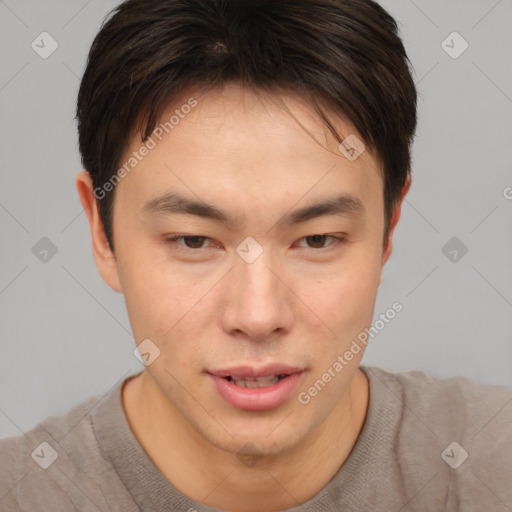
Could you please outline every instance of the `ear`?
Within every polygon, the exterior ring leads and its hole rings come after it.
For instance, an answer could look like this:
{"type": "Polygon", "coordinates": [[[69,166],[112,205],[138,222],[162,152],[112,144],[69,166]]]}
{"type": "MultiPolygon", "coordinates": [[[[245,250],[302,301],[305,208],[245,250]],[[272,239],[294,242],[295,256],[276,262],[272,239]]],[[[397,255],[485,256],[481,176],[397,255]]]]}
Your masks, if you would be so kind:
{"type": "Polygon", "coordinates": [[[99,213],[98,203],[93,191],[93,184],[88,171],[82,171],[77,174],[75,182],[79,197],[88,219],[90,229],[93,254],[99,272],[104,281],[114,290],[118,292],[122,292],[118,271],[117,263],[114,255],[110,248],[105,234],[103,225],[99,213]]]}
{"type": "Polygon", "coordinates": [[[383,252],[382,261],[382,266],[386,263],[390,256],[392,251],[393,245],[392,239],[394,232],[394,230],[400,218],[401,212],[401,207],[404,199],[409,190],[411,183],[411,176],[412,175],[408,174],[406,182],[403,187],[399,200],[397,202],[390,221],[389,231],[388,235],[386,248],[383,252]]]}

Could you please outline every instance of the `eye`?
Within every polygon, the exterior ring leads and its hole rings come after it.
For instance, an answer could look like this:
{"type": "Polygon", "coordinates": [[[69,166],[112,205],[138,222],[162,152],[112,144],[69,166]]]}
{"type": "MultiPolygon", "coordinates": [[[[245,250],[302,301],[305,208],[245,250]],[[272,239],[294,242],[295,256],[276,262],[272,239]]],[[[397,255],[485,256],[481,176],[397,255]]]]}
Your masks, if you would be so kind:
{"type": "Polygon", "coordinates": [[[172,243],[176,243],[179,245],[189,249],[200,249],[204,248],[203,244],[206,240],[210,240],[207,236],[193,235],[176,235],[178,236],[167,237],[165,242],[172,243]],[[178,243],[180,240],[185,242],[185,244],[178,243]]]}
{"type": "MultiPolygon", "coordinates": [[[[208,237],[199,235],[176,235],[174,236],[166,237],[166,243],[173,245],[177,245],[179,250],[186,250],[188,249],[199,252],[199,250],[208,248],[204,245],[204,243],[212,240],[208,237]]],[[[308,244],[305,248],[316,249],[324,249],[341,244],[346,240],[342,237],[324,234],[316,234],[301,238],[300,241],[304,240],[308,244]],[[334,241],[328,245],[324,245],[328,239],[332,239],[334,241]]]]}
{"type": "Polygon", "coordinates": [[[344,237],[337,237],[332,235],[322,234],[317,234],[313,235],[307,236],[299,240],[305,240],[314,245],[308,247],[310,248],[315,249],[320,249],[340,244],[344,242],[344,237]],[[329,238],[335,240],[335,242],[324,246],[325,241],[329,238]]]}

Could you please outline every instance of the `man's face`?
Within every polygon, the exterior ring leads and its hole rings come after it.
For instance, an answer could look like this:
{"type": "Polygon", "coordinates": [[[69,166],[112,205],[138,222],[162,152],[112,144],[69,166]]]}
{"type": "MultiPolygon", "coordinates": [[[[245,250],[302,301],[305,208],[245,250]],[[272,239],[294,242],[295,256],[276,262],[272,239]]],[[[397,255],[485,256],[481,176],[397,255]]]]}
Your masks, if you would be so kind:
{"type": "MultiPolygon", "coordinates": [[[[250,442],[265,454],[279,453],[301,442],[335,410],[357,369],[363,350],[305,405],[298,399],[343,355],[360,332],[370,325],[383,263],[383,182],[374,159],[367,150],[353,162],[338,150],[338,144],[327,136],[325,128],[306,104],[295,96],[281,96],[302,127],[272,99],[231,85],[202,96],[195,107],[182,109],[179,121],[157,144],[116,187],[113,228],[118,273],[136,343],[149,339],[161,353],[145,371],[174,419],[216,446],[235,453],[250,442]],[[301,370],[290,384],[275,383],[275,392],[233,389],[234,383],[213,374],[239,367],[257,371],[273,363],[301,370]],[[159,208],[155,199],[171,193],[216,207],[230,217],[232,223],[208,217],[159,208]],[[294,212],[313,205],[337,200],[342,195],[354,201],[336,214],[293,218],[294,212]],[[192,237],[169,241],[174,236],[192,237]]],[[[125,160],[143,144],[136,138],[125,155],[125,160]]],[[[175,104],[162,119],[166,122],[180,105],[175,104]]],[[[355,132],[345,125],[345,135],[355,132]]]]}

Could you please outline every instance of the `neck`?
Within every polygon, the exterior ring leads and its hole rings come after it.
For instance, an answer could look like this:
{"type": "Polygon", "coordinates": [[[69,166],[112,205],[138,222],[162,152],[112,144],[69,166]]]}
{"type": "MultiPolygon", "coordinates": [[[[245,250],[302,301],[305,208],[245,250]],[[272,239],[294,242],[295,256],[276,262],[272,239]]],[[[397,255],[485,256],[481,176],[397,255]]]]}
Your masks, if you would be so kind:
{"type": "Polygon", "coordinates": [[[299,444],[281,454],[259,459],[256,465],[243,466],[230,454],[212,445],[181,418],[176,418],[177,411],[172,408],[151,377],[145,371],[126,382],[122,392],[123,405],[128,422],[136,438],[157,468],[174,487],[190,498],[214,508],[247,512],[277,511],[299,505],[317,494],[333,477],[347,458],[356,442],[365,420],[369,397],[368,379],[359,368],[338,404],[324,422],[299,444]]]}

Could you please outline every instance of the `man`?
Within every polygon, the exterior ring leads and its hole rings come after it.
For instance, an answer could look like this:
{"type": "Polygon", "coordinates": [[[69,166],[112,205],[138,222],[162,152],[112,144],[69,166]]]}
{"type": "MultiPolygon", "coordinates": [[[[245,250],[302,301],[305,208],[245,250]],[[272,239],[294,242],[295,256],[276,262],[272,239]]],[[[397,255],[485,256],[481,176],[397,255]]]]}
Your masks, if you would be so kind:
{"type": "MultiPolygon", "coordinates": [[[[48,418],[23,436],[1,441],[1,510],[202,511],[508,510],[512,505],[512,389],[481,385],[463,378],[439,379],[416,371],[396,373],[360,365],[368,337],[383,266],[392,254],[392,238],[410,182],[410,149],[416,126],[416,90],[394,20],[377,4],[369,0],[236,1],[232,0],[129,0],[121,4],[94,40],[78,97],[79,142],[85,170],[75,179],[79,196],[88,217],[94,258],[101,276],[110,287],[123,294],[145,370],[128,378],[104,397],[94,397],[60,417],[48,418]]],[[[395,303],[388,314],[401,312],[401,304],[395,303]]]]}

